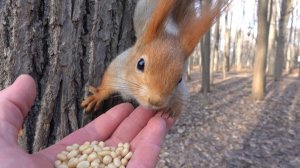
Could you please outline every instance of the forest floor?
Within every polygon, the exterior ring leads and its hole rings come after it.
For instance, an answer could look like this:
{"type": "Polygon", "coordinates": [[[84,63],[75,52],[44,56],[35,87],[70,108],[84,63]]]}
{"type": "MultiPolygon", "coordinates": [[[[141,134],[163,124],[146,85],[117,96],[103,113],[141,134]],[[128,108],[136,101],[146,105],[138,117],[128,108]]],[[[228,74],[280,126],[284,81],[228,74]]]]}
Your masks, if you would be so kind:
{"type": "Polygon", "coordinates": [[[192,81],[187,84],[190,86],[190,97],[183,112],[167,136],[160,155],[160,159],[157,166],[159,168],[234,168],[300,168],[300,78],[293,76],[285,76],[281,82],[273,82],[270,77],[267,79],[266,92],[266,98],[262,101],[256,102],[250,99],[252,77],[248,74],[233,74],[229,75],[227,79],[222,82],[221,75],[217,77],[211,93],[205,95],[199,92],[200,87],[200,82],[197,78],[198,74],[192,75],[192,81]]]}

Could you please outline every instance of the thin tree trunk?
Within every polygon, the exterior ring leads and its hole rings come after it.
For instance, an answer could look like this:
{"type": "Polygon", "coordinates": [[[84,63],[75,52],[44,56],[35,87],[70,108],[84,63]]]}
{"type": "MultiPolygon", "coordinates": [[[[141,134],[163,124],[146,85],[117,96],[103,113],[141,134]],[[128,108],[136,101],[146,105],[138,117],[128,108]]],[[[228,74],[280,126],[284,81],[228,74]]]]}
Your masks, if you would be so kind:
{"type": "Polygon", "coordinates": [[[277,42],[277,46],[275,63],[274,78],[275,81],[279,81],[281,78],[283,66],[284,61],[285,49],[287,30],[287,26],[291,10],[292,0],[282,0],[281,7],[281,11],[279,23],[279,28],[277,42]]]}
{"type": "Polygon", "coordinates": [[[203,93],[207,93],[210,92],[210,49],[211,51],[210,42],[210,29],[204,36],[201,44],[202,44],[201,50],[202,52],[201,57],[202,55],[202,86],[201,90],[203,93]]]}
{"type": "Polygon", "coordinates": [[[274,1],[272,7],[272,13],[270,25],[269,34],[268,51],[268,67],[267,69],[268,75],[273,76],[274,74],[275,63],[276,49],[275,51],[276,45],[276,40],[277,32],[276,34],[277,16],[277,0],[272,0],[274,1]]]}
{"type": "Polygon", "coordinates": [[[228,20],[229,12],[228,10],[225,16],[225,32],[224,30],[225,35],[225,39],[224,52],[223,73],[223,77],[225,80],[226,76],[226,73],[229,72],[230,68],[230,43],[231,41],[229,24],[230,24],[228,20]]]}
{"type": "Polygon", "coordinates": [[[192,57],[189,57],[188,62],[186,74],[186,80],[189,81],[191,80],[191,76],[192,66],[192,59],[191,61],[192,57]]]}
{"type": "Polygon", "coordinates": [[[101,113],[85,114],[83,110],[80,106],[81,101],[86,95],[85,87],[89,85],[98,85],[102,75],[111,60],[120,53],[133,44],[135,38],[132,23],[132,18],[135,5],[135,0],[128,0],[124,1],[114,0],[100,0],[96,1],[88,0],[77,0],[67,1],[53,0],[49,1],[41,0],[33,0],[29,1],[19,0],[2,0],[0,4],[0,72],[1,76],[0,83],[0,88],[4,88],[10,84],[21,74],[26,73],[31,75],[36,80],[38,93],[35,103],[24,124],[24,135],[20,137],[19,141],[25,149],[31,152],[35,152],[40,150],[62,138],[71,132],[81,127],[101,113]]]}
{"type": "Polygon", "coordinates": [[[242,70],[242,53],[243,47],[242,49],[243,45],[243,35],[242,30],[239,30],[236,36],[237,36],[236,39],[236,57],[235,55],[236,59],[236,71],[239,72],[242,70]]]}
{"type": "Polygon", "coordinates": [[[264,98],[265,88],[265,77],[266,61],[268,42],[268,27],[269,29],[268,23],[269,25],[268,18],[268,8],[269,0],[266,0],[262,1],[258,1],[258,31],[256,43],[256,54],[253,72],[252,94],[252,96],[253,100],[261,100],[264,98]]]}
{"type": "Polygon", "coordinates": [[[212,45],[213,47],[212,46],[211,62],[210,69],[211,73],[210,78],[210,83],[213,84],[214,82],[214,71],[215,73],[217,68],[218,52],[219,48],[220,34],[220,30],[219,32],[220,26],[220,20],[219,18],[215,26],[214,37],[214,41],[212,45]]]}

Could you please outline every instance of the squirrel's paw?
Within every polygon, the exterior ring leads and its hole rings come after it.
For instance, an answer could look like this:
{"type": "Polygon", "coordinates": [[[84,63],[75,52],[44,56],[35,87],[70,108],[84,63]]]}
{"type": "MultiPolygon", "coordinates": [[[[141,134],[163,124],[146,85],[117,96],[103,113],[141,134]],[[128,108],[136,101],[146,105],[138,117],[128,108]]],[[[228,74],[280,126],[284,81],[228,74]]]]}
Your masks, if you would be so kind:
{"type": "Polygon", "coordinates": [[[89,96],[84,99],[81,104],[81,107],[85,108],[86,112],[89,112],[98,110],[100,107],[102,100],[100,96],[99,91],[98,89],[91,86],[89,86],[89,92],[93,94],[89,96]]]}
{"type": "Polygon", "coordinates": [[[179,116],[180,112],[180,111],[170,108],[165,108],[161,110],[162,112],[162,116],[164,116],[164,115],[168,117],[169,118],[177,118],[179,116]]]}

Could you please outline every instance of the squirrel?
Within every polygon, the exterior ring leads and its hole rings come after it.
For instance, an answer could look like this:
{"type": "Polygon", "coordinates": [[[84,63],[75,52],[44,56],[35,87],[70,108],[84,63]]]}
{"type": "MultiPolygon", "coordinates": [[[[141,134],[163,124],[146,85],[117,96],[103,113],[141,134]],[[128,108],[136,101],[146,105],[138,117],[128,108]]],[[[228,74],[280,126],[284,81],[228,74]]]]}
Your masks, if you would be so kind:
{"type": "Polygon", "coordinates": [[[225,0],[220,0],[214,4],[202,6],[197,12],[195,9],[196,0],[139,0],[136,6],[133,20],[136,33],[137,41],[133,46],[122,53],[115,58],[108,67],[104,74],[100,85],[96,88],[90,86],[88,91],[92,94],[82,101],[81,105],[87,112],[91,111],[95,111],[99,109],[103,100],[115,93],[120,93],[124,99],[130,99],[134,98],[143,107],[165,112],[169,117],[177,117],[180,113],[183,107],[185,98],[187,100],[187,91],[184,80],[182,80],[186,64],[186,61],[193,51],[200,39],[211,26],[226,5],[225,0]]]}

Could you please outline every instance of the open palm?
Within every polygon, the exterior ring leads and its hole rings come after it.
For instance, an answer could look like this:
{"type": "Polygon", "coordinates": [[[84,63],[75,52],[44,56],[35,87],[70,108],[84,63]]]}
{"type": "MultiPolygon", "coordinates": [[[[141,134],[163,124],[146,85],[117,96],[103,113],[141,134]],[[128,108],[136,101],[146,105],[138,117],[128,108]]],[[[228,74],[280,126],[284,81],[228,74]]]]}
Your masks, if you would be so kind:
{"type": "Polygon", "coordinates": [[[39,167],[48,168],[52,167],[58,153],[65,149],[66,146],[76,143],[81,144],[87,141],[91,141],[96,140],[101,141],[105,141],[107,145],[115,146],[120,142],[130,142],[133,155],[127,166],[129,168],[150,168],[155,167],[163,140],[167,132],[174,122],[172,118],[161,117],[161,114],[155,114],[155,112],[139,107],[134,109],[131,104],[126,103],[116,106],[87,125],[66,137],[57,143],[39,152],[33,154],[29,154],[20,147],[17,142],[18,133],[22,126],[23,120],[34,101],[36,95],[35,84],[32,78],[27,75],[21,75],[14,83],[14,84],[0,92],[0,159],[1,167],[24,167],[29,168],[39,167]]]}

